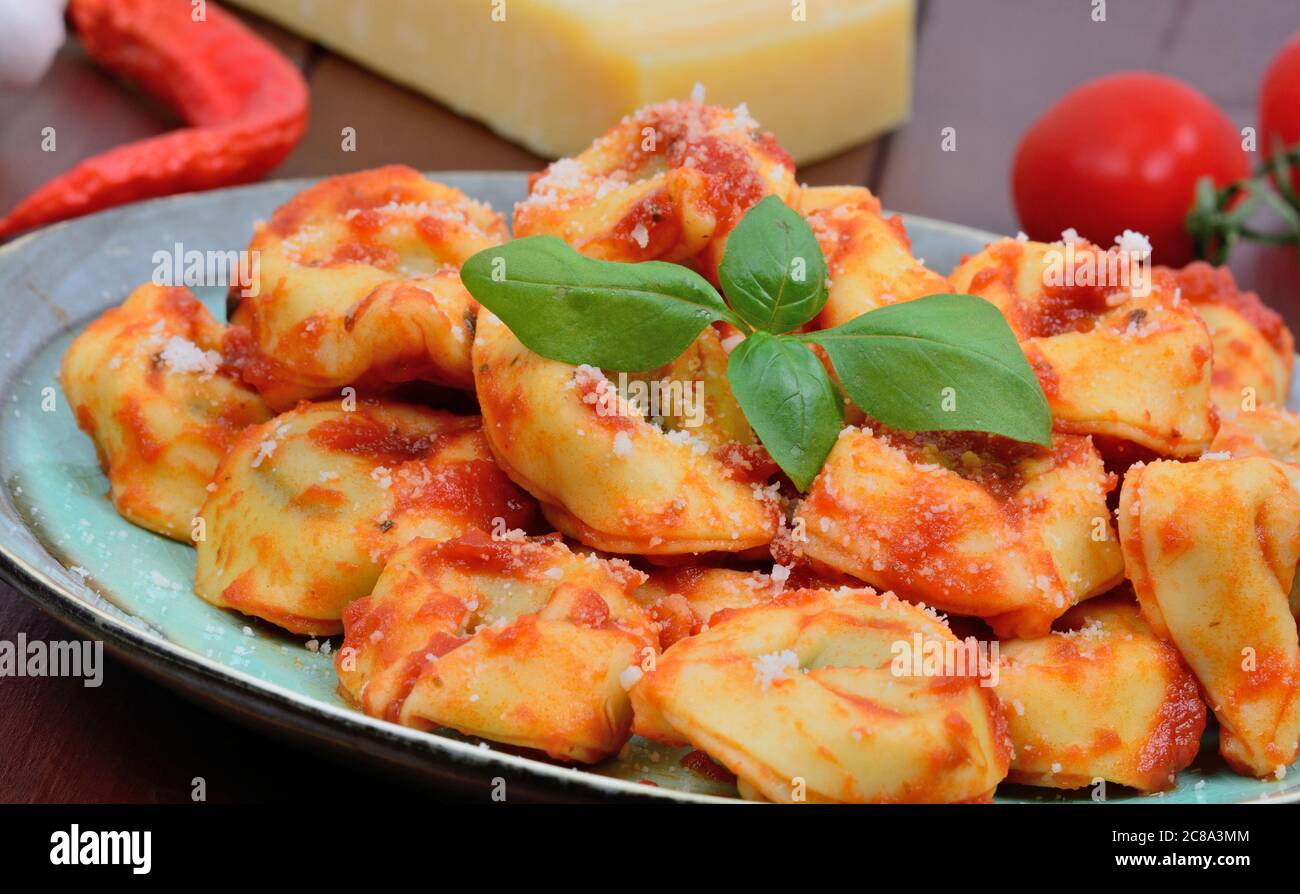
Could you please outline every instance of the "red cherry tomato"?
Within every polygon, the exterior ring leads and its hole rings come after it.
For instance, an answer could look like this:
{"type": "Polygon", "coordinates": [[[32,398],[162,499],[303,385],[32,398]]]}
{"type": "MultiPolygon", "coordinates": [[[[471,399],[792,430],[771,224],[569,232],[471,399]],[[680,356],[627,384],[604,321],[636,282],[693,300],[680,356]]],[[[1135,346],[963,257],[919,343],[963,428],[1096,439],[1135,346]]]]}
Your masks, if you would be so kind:
{"type": "MultiPolygon", "coordinates": [[[[1275,139],[1279,138],[1284,146],[1293,147],[1300,143],[1300,31],[1286,43],[1270,65],[1262,81],[1259,103],[1260,137],[1260,149],[1266,157],[1271,156],[1275,139]]],[[[1300,168],[1293,172],[1293,182],[1300,191],[1300,168]]]]}
{"type": "Polygon", "coordinates": [[[1095,243],[1108,247],[1125,228],[1146,234],[1153,245],[1153,261],[1177,267],[1191,259],[1194,245],[1184,228],[1184,219],[1193,202],[1195,182],[1208,173],[1219,185],[1247,175],[1249,167],[1239,133],[1230,120],[1198,91],[1170,77],[1133,71],[1099,78],[1068,93],[1032,125],[1019,144],[1013,166],[1013,196],[1024,229],[1032,238],[1045,241],[1057,240],[1062,230],[1071,227],[1095,243]]]}

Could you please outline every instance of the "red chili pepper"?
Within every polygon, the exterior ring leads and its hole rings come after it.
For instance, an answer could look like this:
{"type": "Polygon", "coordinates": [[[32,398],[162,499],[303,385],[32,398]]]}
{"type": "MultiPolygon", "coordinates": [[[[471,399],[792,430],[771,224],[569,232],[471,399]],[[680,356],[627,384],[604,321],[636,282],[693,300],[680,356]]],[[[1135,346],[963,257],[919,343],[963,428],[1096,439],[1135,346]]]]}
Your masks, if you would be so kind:
{"type": "Polygon", "coordinates": [[[0,221],[0,238],[36,226],[147,198],[255,181],[284,159],[300,139],[306,127],[309,92],[296,66],[230,15],[208,3],[203,21],[192,18],[197,8],[186,0],[72,0],[69,13],[89,56],[108,70],[129,80],[172,107],[190,127],[125,145],[88,159],[36,190],[0,221]]]}

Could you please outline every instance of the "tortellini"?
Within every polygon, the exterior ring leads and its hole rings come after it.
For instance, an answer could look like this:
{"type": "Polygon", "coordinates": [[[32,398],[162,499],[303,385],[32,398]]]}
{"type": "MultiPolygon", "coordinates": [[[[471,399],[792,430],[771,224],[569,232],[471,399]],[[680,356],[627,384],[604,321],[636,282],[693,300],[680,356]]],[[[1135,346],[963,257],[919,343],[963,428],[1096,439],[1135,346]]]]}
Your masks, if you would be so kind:
{"type": "Polygon", "coordinates": [[[986,436],[956,433],[908,433],[852,427],[843,431],[794,519],[803,532],[802,553],[815,562],[945,611],[987,619],[1000,636],[1045,636],[1054,620],[1078,602],[1111,588],[1123,578],[1123,563],[1105,496],[1114,486],[1089,438],[1057,433],[1051,451],[986,436]]]}
{"type": "Polygon", "coordinates": [[[875,308],[933,294],[949,293],[952,289],[946,278],[928,269],[911,254],[910,242],[900,216],[884,217],[878,199],[866,188],[843,186],[804,188],[799,193],[798,208],[808,221],[824,255],[830,282],[826,303],[809,328],[822,329],[837,326],[875,308]]]}
{"type": "MultiPolygon", "coordinates": [[[[665,649],[681,639],[698,634],[716,619],[722,619],[731,609],[747,608],[770,600],[788,590],[834,588],[857,585],[854,579],[846,575],[814,571],[795,557],[789,565],[775,564],[769,572],[691,565],[657,568],[650,570],[647,581],[633,594],[658,626],[661,647],[665,649]]],[[[774,552],[783,549],[774,544],[774,552]]]]}
{"type": "Polygon", "coordinates": [[[1143,273],[1132,257],[1081,243],[1067,245],[1003,240],[967,259],[949,276],[955,290],[980,296],[996,305],[1008,319],[1045,392],[1057,430],[1098,436],[1098,447],[1124,449],[1129,443],[1164,456],[1195,456],[1207,449],[1216,432],[1216,420],[1210,400],[1212,346],[1208,332],[1189,304],[1179,300],[1173,277],[1158,269],[1150,274],[1149,289],[1141,289],[1143,273]]]}
{"type": "Polygon", "coordinates": [[[643,108],[611,129],[575,158],[561,159],[530,179],[530,196],[514,210],[514,236],[549,235],[560,237],[584,254],[601,259],[620,261],[664,260],[687,264],[712,278],[722,257],[727,236],[747,209],[769,194],[790,201],[796,189],[793,161],[768,133],[761,131],[742,106],[734,111],[699,103],[674,100],[643,108]]]}
{"type": "Polygon", "coordinates": [[[865,187],[798,187],[791,157],[745,111],[672,100],[634,112],[579,154],[535,174],[513,216],[514,236],[553,235],[592,259],[681,263],[717,284],[726,241],[749,208],[774,195],[806,219],[826,260],[827,301],[802,332],[840,326],[871,310],[939,293],[974,293],[1001,311],[1041,384],[1053,419],[1049,448],[975,432],[901,432],[847,402],[837,442],[804,496],[761,445],[728,382],[728,359],[748,330],[737,318],[707,324],[683,354],[656,370],[617,373],[535,355],[460,282],[464,261],[511,238],[500,213],[403,165],[332,177],[299,193],[258,226],[249,247],[252,279],[231,288],[226,327],[185,289],[143,285],[85,329],[65,353],[60,377],[78,425],[92,438],[118,511],[133,523],[197,547],[195,593],[207,602],[309,637],[344,635],[334,660],[343,697],[365,714],[423,731],[452,731],[558,761],[584,764],[665,755],[632,734],[697,752],[680,763],[697,771],[706,755],[748,800],[858,803],[986,801],[1002,781],[1073,790],[1105,782],[1149,793],[1167,790],[1196,756],[1210,710],[1218,717],[1220,752],[1236,772],[1281,779],[1300,753],[1300,416],[1286,410],[1295,343],[1282,320],[1219,268],[1150,269],[1145,238],[1126,231],[1108,251],[1066,234],[1058,244],[1002,239],[969,256],[946,278],[914,256],[905,227],[865,187]]]}
{"type": "Polygon", "coordinates": [[[1216,405],[1226,412],[1249,411],[1259,406],[1283,406],[1287,398],[1295,353],[1293,336],[1278,314],[1264,305],[1255,292],[1240,292],[1231,271],[1202,262],[1195,262],[1179,270],[1167,272],[1173,278],[1179,297],[1192,304],[1196,312],[1205,322],[1212,338],[1214,352],[1211,395],[1216,405]]]}
{"type": "Polygon", "coordinates": [[[1300,415],[1277,408],[1262,406],[1252,411],[1227,412],[1223,415],[1219,431],[1211,447],[1210,454],[1226,453],[1235,458],[1258,457],[1271,457],[1293,465],[1300,464],[1300,415]]]}
{"type": "Polygon", "coordinates": [[[133,523],[173,539],[190,542],[194,520],[221,456],[244,428],[267,420],[271,414],[257,394],[245,386],[220,353],[224,329],[187,289],[145,284],[135,289],[121,306],[107,310],[73,341],[62,359],[61,382],[79,427],[93,439],[99,459],[109,479],[113,504],[121,515],[133,523]]]}
{"type": "Polygon", "coordinates": [[[759,572],[747,572],[724,568],[708,568],[697,566],[684,566],[677,568],[655,569],[634,596],[658,626],[660,646],[665,649],[681,639],[698,634],[720,612],[738,608],[746,608],[769,600],[784,591],[784,581],[759,572]]]}
{"type": "MultiPolygon", "coordinates": [[[[651,555],[746,551],[771,542],[782,514],[778,500],[765,486],[775,469],[765,452],[751,443],[724,440],[730,434],[718,424],[716,412],[698,428],[654,424],[637,404],[628,402],[601,370],[548,360],[528,350],[495,315],[485,309],[480,313],[473,353],[477,392],[484,419],[484,431],[499,462],[512,479],[540,500],[546,517],[560,532],[602,551],[651,555]]],[[[725,390],[725,354],[717,346],[717,333],[706,327],[695,351],[718,371],[704,376],[719,383],[723,391],[715,396],[715,408],[733,400],[725,390]]],[[[725,418],[744,423],[737,409],[725,418]]],[[[744,425],[745,440],[754,437],[744,425]]]]}
{"type": "Polygon", "coordinates": [[[479,418],[391,402],[360,401],[350,410],[342,402],[308,404],[245,431],[221,462],[208,498],[200,512],[206,535],[199,540],[195,589],[199,596],[217,606],[236,609],[297,633],[332,634],[341,631],[344,606],[371,591],[388,557],[413,537],[451,538],[473,528],[501,533],[531,526],[536,505],[501,472],[488,449],[479,418]]]}
{"type": "Polygon", "coordinates": [[[672,745],[692,744],[735,773],[743,796],[780,802],[947,802],[987,800],[1008,770],[1009,751],[1004,719],[978,675],[911,673],[913,662],[900,660],[901,651],[919,641],[943,648],[960,643],[940,620],[910,604],[866,589],[796,590],[759,605],[727,612],[699,634],[676,642],[631,689],[636,733],[672,745]]]}
{"type": "Polygon", "coordinates": [[[1062,630],[1044,638],[1001,641],[998,681],[994,689],[1006,712],[1014,751],[1008,781],[1065,789],[1095,785],[1098,780],[1125,785],[1146,792],[1173,788],[1178,773],[1197,756],[1207,712],[1195,679],[1174,648],[1154,635],[1126,590],[1076,606],[1059,621],[1062,630]]]}
{"type": "Polygon", "coordinates": [[[1288,601],[1300,555],[1300,499],[1287,466],[1267,458],[1205,459],[1195,463],[1157,462],[1130,469],[1124,480],[1119,511],[1120,532],[1128,571],[1144,615],[1156,633],[1172,642],[1195,673],[1220,724],[1220,754],[1239,773],[1282,778],[1300,750],[1300,650],[1295,619],[1288,601]]]}
{"type": "Polygon", "coordinates": [[[346,638],[335,662],[344,691],[367,713],[421,729],[449,727],[466,734],[542,751],[555,759],[592,762],[618,752],[628,737],[633,714],[626,691],[658,652],[654,627],[630,594],[645,577],[624,562],[574,554],[558,539],[491,538],[478,531],[441,543],[418,538],[396,554],[383,571],[372,594],[350,605],[345,614],[346,638]]]}
{"type": "Polygon", "coordinates": [[[375,393],[407,381],[424,380],[461,389],[471,389],[470,351],[477,305],[459,279],[460,266],[472,253],[501,243],[508,237],[501,216],[453,188],[427,180],[409,167],[393,166],[330,178],[297,194],[256,231],[248,249],[261,263],[253,294],[237,300],[227,350],[241,359],[243,375],[276,411],[291,408],[298,400],[337,396],[344,386],[375,393]]]}

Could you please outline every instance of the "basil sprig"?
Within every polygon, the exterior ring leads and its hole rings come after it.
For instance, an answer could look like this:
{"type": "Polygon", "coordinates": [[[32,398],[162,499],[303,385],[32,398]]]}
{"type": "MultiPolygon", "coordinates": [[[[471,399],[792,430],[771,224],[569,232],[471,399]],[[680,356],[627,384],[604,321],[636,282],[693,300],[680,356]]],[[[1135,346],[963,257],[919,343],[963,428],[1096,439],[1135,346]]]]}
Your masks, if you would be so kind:
{"type": "Polygon", "coordinates": [[[933,295],[872,310],[838,327],[804,333],[794,332],[818,314],[827,300],[826,261],[807,222],[775,196],[754,205],[730,233],[718,274],[727,302],[704,278],[683,266],[661,262],[619,263],[586,258],[555,237],[527,237],[481,251],[466,262],[460,277],[476,300],[498,316],[529,350],[554,360],[630,372],[652,370],[677,358],[711,321],[726,321],[747,336],[732,350],[726,371],[733,393],[765,448],[801,491],[811,484],[843,428],[843,390],[862,410],[881,423],[902,430],[983,431],[1050,447],[1051,417],[1041,387],[1002,314],[986,300],[966,294],[933,295]],[[810,346],[823,348],[839,380],[838,386],[810,346]]]}

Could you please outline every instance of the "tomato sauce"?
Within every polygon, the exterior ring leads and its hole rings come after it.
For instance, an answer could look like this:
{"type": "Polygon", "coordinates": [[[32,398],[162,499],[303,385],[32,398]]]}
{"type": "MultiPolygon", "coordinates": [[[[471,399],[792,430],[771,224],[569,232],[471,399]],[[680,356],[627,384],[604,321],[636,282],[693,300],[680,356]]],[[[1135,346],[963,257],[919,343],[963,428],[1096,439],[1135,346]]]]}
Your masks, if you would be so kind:
{"type": "Polygon", "coordinates": [[[367,414],[362,407],[355,412],[321,422],[311,429],[309,437],[313,444],[325,450],[348,453],[383,463],[395,465],[409,460],[425,458],[441,449],[446,438],[454,434],[479,427],[481,423],[477,417],[456,417],[455,423],[434,433],[426,432],[417,433],[404,430],[395,423],[382,421],[367,414]]]}
{"type": "Polygon", "coordinates": [[[114,418],[119,422],[124,434],[138,456],[146,462],[155,462],[166,447],[156,439],[148,423],[138,402],[132,398],[127,398],[123,405],[114,414],[114,418]]]}
{"type": "Polygon", "coordinates": [[[1139,771],[1157,776],[1165,776],[1190,763],[1198,751],[1201,737],[1206,725],[1207,712],[1205,703],[1201,700],[1198,683],[1175,655],[1169,654],[1167,661],[1178,665],[1179,671],[1169,683],[1156,727],[1140,752],[1137,767],[1139,771]]]}
{"type": "Polygon", "coordinates": [[[527,528],[534,520],[533,501],[515,486],[493,461],[476,459],[439,464],[431,468],[418,460],[398,466],[393,473],[394,512],[441,510],[462,519],[476,521],[485,526],[492,524],[492,518],[503,518],[508,529],[527,528]]]}
{"type": "Polygon", "coordinates": [[[582,592],[573,599],[568,612],[568,619],[579,626],[597,628],[605,624],[610,619],[610,608],[607,602],[594,590],[590,588],[583,588],[582,592]]]}
{"type": "Polygon", "coordinates": [[[1215,267],[1201,261],[1195,261],[1180,270],[1161,269],[1172,276],[1183,298],[1195,304],[1217,303],[1233,309],[1258,330],[1276,351],[1287,357],[1293,350],[1293,340],[1280,315],[1264,304],[1256,292],[1240,290],[1231,271],[1227,268],[1215,267]]]}
{"type": "Polygon", "coordinates": [[[689,752],[681,758],[679,762],[681,766],[705,778],[715,781],[734,784],[738,779],[730,770],[714,761],[706,752],[697,749],[689,752]]]}
{"type": "MultiPolygon", "coordinates": [[[[432,546],[421,557],[424,567],[435,568],[446,564],[466,573],[498,574],[515,577],[530,577],[538,575],[553,562],[555,554],[545,541],[494,540],[490,535],[478,529],[471,529],[461,536],[432,546]]],[[[560,543],[559,534],[553,534],[546,539],[560,543]]]]}

